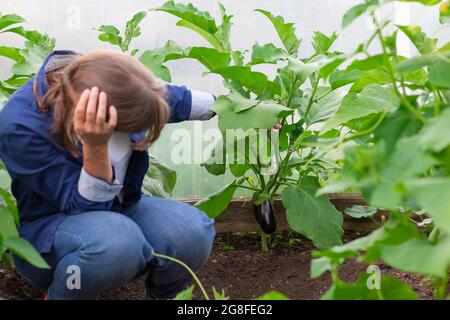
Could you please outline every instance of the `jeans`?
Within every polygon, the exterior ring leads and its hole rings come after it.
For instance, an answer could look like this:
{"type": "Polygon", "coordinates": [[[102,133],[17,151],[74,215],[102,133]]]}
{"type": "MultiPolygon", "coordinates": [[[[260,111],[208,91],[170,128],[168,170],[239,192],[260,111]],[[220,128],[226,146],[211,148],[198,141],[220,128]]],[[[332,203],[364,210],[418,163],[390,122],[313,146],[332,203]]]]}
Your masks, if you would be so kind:
{"type": "Polygon", "coordinates": [[[197,272],[206,262],[210,254],[215,233],[213,221],[196,208],[180,202],[143,195],[139,202],[123,209],[120,213],[108,211],[93,211],[67,217],[56,231],[52,251],[43,256],[52,269],[38,269],[20,259],[15,259],[17,269],[33,286],[47,290],[49,299],[95,299],[101,291],[116,288],[127,283],[142,272],[149,271],[147,283],[151,284],[148,289],[151,296],[163,299],[173,297],[188,286],[192,279],[189,273],[178,264],[153,256],[154,252],[176,258],[184,262],[197,272]],[[79,271],[78,287],[75,275],[79,271]]]}

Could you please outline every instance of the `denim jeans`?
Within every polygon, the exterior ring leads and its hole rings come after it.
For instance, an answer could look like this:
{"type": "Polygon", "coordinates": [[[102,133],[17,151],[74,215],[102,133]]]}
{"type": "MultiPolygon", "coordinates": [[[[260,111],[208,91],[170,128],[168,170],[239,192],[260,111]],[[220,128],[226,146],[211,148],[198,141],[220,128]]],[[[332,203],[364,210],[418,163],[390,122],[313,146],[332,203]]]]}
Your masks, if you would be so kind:
{"type": "Polygon", "coordinates": [[[101,291],[118,287],[128,282],[141,272],[149,271],[150,295],[159,298],[170,298],[188,286],[192,279],[188,272],[181,266],[165,259],[161,259],[153,256],[154,252],[177,258],[191,267],[194,271],[198,271],[206,262],[210,254],[215,233],[213,221],[196,208],[180,202],[148,196],[143,196],[139,202],[123,209],[121,213],[115,212],[93,211],[67,217],[56,231],[52,251],[43,256],[52,269],[38,269],[19,259],[15,259],[17,269],[33,286],[47,290],[49,299],[95,299],[101,291]],[[76,282],[72,276],[79,270],[79,288],[67,284],[76,282]]]}

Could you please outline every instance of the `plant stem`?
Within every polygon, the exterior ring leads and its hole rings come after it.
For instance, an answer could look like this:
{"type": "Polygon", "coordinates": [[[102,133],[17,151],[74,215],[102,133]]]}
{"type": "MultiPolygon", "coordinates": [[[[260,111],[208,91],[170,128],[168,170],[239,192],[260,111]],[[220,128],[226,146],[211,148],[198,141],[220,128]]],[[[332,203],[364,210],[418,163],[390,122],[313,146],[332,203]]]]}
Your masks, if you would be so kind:
{"type": "Polygon", "coordinates": [[[178,264],[185,268],[192,276],[196,282],[200,289],[202,293],[206,300],[210,300],[209,296],[204,288],[202,284],[196,275],[189,266],[188,266],[183,262],[182,261],[172,257],[161,254],[155,253],[154,251],[153,255],[160,258],[169,260],[178,264]]]}
{"type": "Polygon", "coordinates": [[[267,235],[262,231],[261,232],[261,245],[262,251],[268,251],[267,239],[267,235]]]}
{"type": "Polygon", "coordinates": [[[304,116],[305,120],[306,118],[309,113],[312,106],[314,102],[314,98],[316,94],[320,80],[320,78],[321,77],[317,76],[317,80],[314,85],[313,89],[311,93],[311,97],[310,97],[304,116]]]}
{"type": "Polygon", "coordinates": [[[376,33],[380,41],[383,52],[387,58],[386,60],[387,66],[389,73],[393,86],[395,92],[401,101],[403,106],[412,114],[419,120],[424,123],[426,122],[426,118],[409,102],[405,95],[400,92],[397,87],[397,81],[395,77],[395,72],[392,63],[389,58],[389,54],[386,46],[386,42],[381,29],[376,18],[374,14],[372,14],[372,18],[373,22],[376,27],[376,33]]]}

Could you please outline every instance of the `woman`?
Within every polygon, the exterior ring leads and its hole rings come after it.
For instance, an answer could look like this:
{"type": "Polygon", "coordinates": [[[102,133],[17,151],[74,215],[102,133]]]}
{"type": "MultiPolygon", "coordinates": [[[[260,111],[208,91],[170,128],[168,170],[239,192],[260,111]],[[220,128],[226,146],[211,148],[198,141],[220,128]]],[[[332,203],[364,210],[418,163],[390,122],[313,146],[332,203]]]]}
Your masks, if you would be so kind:
{"type": "Polygon", "coordinates": [[[154,252],[180,259],[197,272],[208,258],[215,233],[212,220],[195,208],[179,202],[142,195],[141,186],[149,165],[147,147],[158,138],[165,123],[196,119],[208,119],[214,114],[209,108],[214,100],[211,95],[191,91],[183,87],[161,85],[146,68],[135,59],[125,54],[112,52],[94,52],[84,56],[68,51],[56,51],[47,58],[37,75],[14,94],[0,114],[0,155],[12,179],[12,192],[16,199],[20,214],[20,235],[32,243],[52,269],[38,269],[16,257],[16,264],[18,271],[35,286],[47,290],[49,299],[95,299],[99,292],[125,284],[141,273],[148,271],[147,294],[151,297],[161,299],[172,298],[190,283],[191,277],[182,267],[167,260],[154,257],[154,252]]]}

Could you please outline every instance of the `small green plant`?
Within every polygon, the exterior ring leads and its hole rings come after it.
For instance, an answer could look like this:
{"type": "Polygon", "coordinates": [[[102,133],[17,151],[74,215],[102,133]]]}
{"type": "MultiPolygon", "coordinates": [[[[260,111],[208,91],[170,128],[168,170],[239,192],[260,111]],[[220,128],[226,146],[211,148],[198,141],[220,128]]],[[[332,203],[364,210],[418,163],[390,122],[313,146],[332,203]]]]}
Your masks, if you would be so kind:
{"type": "Polygon", "coordinates": [[[2,44],[0,47],[0,57],[4,58],[13,62],[11,70],[11,75],[8,79],[0,81],[0,108],[5,104],[9,96],[13,93],[33,76],[38,70],[44,60],[53,49],[55,44],[55,40],[47,35],[33,30],[26,30],[23,25],[26,22],[25,19],[15,14],[0,15],[0,34],[14,34],[26,40],[25,41],[23,48],[19,48],[2,44]]]}
{"type": "MultiPolygon", "coordinates": [[[[36,31],[31,31],[24,29],[25,19],[15,14],[8,14],[4,15],[0,15],[0,35],[6,33],[14,34],[25,39],[24,48],[18,48],[5,44],[0,45],[0,57],[13,61],[11,75],[8,79],[0,81],[0,108],[5,104],[11,94],[12,94],[35,74],[46,57],[53,49],[55,41],[47,35],[44,35],[36,31]]],[[[39,268],[48,268],[47,264],[29,242],[19,237],[17,229],[19,222],[19,216],[15,201],[9,189],[10,179],[3,164],[0,161],[0,259],[8,268],[13,268],[12,252],[18,256],[39,268]]]]}

